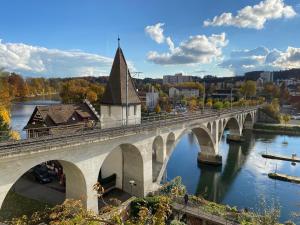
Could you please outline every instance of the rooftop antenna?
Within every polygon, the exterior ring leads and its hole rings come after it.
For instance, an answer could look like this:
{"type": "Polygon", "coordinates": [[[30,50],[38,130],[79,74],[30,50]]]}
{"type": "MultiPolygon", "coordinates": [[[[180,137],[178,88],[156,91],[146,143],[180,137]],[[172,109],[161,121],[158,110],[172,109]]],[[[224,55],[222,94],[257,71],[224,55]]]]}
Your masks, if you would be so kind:
{"type": "Polygon", "coordinates": [[[132,72],[130,73],[134,75],[131,77],[135,78],[138,77],[139,78],[142,73],[143,75],[143,72],[132,72]]]}
{"type": "Polygon", "coordinates": [[[118,34],[118,40],[117,38],[118,42],[118,48],[120,48],[120,39],[118,34]]]}

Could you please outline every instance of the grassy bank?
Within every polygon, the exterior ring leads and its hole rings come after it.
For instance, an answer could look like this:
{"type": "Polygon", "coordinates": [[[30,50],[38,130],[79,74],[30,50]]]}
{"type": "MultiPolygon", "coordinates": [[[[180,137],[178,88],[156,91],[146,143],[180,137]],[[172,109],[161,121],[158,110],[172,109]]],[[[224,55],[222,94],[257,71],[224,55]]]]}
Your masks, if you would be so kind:
{"type": "Polygon", "coordinates": [[[257,123],[255,124],[254,125],[253,130],[257,131],[273,133],[280,134],[281,134],[300,135],[300,126],[292,126],[290,125],[286,126],[279,124],[269,124],[261,123],[257,123]]]}

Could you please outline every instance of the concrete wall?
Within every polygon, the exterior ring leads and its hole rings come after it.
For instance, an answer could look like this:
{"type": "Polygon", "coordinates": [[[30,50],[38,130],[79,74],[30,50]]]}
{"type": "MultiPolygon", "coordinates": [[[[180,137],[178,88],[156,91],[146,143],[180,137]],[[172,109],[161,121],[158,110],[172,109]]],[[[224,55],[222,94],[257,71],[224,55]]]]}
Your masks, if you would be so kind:
{"type": "MultiPolygon", "coordinates": [[[[122,127],[120,126],[126,125],[126,106],[115,106],[101,105],[100,108],[101,128],[122,127]]],[[[142,123],[141,122],[141,105],[129,105],[128,108],[128,125],[133,125],[142,123]]]]}

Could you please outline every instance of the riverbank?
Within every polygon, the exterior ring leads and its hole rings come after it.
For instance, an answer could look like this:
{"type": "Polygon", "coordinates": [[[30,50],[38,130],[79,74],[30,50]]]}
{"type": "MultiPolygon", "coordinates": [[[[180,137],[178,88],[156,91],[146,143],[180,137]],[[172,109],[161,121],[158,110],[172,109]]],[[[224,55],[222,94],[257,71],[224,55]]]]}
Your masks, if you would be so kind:
{"type": "Polygon", "coordinates": [[[299,125],[287,124],[286,126],[281,124],[275,124],[259,123],[255,123],[253,127],[254,132],[255,131],[264,132],[270,133],[281,134],[295,135],[300,136],[300,127],[299,125]]]}
{"type": "MultiPolygon", "coordinates": [[[[258,224],[279,225],[279,209],[271,205],[266,209],[264,205],[261,211],[239,210],[235,207],[231,207],[227,205],[219,204],[205,200],[204,198],[193,195],[186,195],[186,188],[181,182],[181,178],[178,177],[173,180],[165,184],[158,190],[147,197],[141,198],[137,198],[133,197],[122,203],[118,200],[108,201],[106,205],[100,209],[99,214],[86,211],[80,201],[68,199],[61,205],[54,206],[46,206],[40,203],[33,202],[29,199],[21,198],[22,207],[12,210],[11,205],[9,212],[4,212],[4,216],[8,217],[7,221],[3,220],[8,224],[39,224],[43,223],[58,224],[85,224],[89,225],[96,224],[120,224],[120,220],[127,224],[137,225],[149,223],[150,224],[157,224],[166,225],[179,224],[183,225],[188,224],[232,225],[245,224],[258,224]],[[11,215],[10,211],[19,211],[16,219],[10,219],[16,215],[11,215]],[[33,203],[37,206],[32,213],[32,206],[23,203],[33,203]],[[25,210],[24,207],[31,208],[30,212],[25,210]],[[158,221],[154,223],[148,221],[158,221]]],[[[21,201],[15,198],[15,194],[11,200],[21,201]]]]}

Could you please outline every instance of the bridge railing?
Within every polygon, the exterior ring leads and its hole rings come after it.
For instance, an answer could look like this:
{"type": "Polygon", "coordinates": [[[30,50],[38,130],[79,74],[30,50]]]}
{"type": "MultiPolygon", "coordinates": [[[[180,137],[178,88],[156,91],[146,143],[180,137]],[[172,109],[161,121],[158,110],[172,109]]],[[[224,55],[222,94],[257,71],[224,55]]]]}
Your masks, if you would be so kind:
{"type": "Polygon", "coordinates": [[[193,196],[192,196],[188,199],[192,199],[186,204],[185,205],[184,199],[179,197],[171,199],[174,203],[170,205],[176,210],[178,210],[184,213],[187,213],[202,219],[206,220],[220,224],[236,225],[239,224],[237,217],[233,212],[227,211],[225,212],[214,208],[210,209],[206,200],[199,200],[199,198],[197,197],[198,200],[194,201],[193,200],[193,196]]]}
{"type": "Polygon", "coordinates": [[[243,108],[237,108],[230,110],[215,111],[215,110],[201,112],[201,111],[170,116],[171,117],[165,116],[164,117],[156,116],[150,117],[142,120],[141,123],[137,123],[132,125],[117,127],[102,129],[98,126],[86,129],[87,128],[82,128],[80,131],[71,133],[66,132],[59,135],[55,134],[51,134],[35,138],[25,139],[17,141],[0,142],[0,155],[3,154],[9,153],[10,151],[14,152],[19,151],[16,149],[25,149],[30,147],[30,151],[34,149],[32,148],[50,147],[56,146],[60,144],[64,144],[65,145],[80,141],[86,141],[94,139],[94,138],[109,139],[121,136],[129,135],[142,132],[152,130],[161,127],[169,126],[175,124],[179,124],[199,119],[209,119],[234,115],[240,113],[257,109],[257,107],[248,107],[247,109],[243,108]]]}

